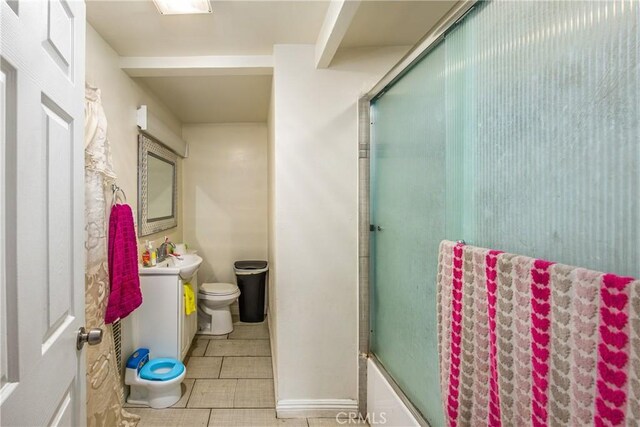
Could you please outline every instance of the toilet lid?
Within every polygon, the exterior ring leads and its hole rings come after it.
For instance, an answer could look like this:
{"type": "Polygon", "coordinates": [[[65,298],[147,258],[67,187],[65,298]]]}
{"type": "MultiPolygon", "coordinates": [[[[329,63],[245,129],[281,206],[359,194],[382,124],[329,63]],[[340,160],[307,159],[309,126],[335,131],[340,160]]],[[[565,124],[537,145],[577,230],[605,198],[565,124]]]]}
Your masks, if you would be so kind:
{"type": "Polygon", "coordinates": [[[147,380],[158,381],[167,381],[175,378],[181,375],[185,371],[185,367],[183,363],[175,359],[169,358],[157,358],[151,360],[143,366],[140,372],[140,377],[147,380]]]}
{"type": "Polygon", "coordinates": [[[201,293],[213,295],[227,295],[232,294],[238,292],[238,288],[235,284],[225,283],[205,283],[201,285],[200,290],[201,293]]]}

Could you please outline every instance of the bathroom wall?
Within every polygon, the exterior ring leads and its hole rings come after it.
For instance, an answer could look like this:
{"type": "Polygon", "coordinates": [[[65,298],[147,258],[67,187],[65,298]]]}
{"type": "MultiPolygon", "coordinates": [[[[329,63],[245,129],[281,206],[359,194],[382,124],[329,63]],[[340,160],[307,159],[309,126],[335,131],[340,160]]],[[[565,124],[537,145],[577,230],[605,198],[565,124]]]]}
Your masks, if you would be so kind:
{"type": "MultiPolygon", "coordinates": [[[[125,74],[120,68],[118,55],[101,37],[91,25],[87,24],[86,43],[86,83],[101,89],[103,105],[108,122],[108,136],[110,143],[114,169],[118,177],[117,182],[126,194],[127,200],[134,212],[134,217],[137,221],[137,185],[138,129],[136,123],[136,110],[139,105],[145,104],[179,136],[181,132],[181,123],[152,93],[125,74]]],[[[170,230],[140,239],[143,245],[145,238],[154,241],[154,247],[158,246],[165,235],[175,242],[182,242],[182,229],[183,217],[181,209],[180,189],[178,201],[178,227],[170,230]]],[[[132,336],[131,317],[127,317],[122,324],[122,351],[124,360],[134,349],[135,342],[132,336]]],[[[178,186],[183,184],[179,173],[178,186]]]]}
{"type": "Polygon", "coordinates": [[[275,234],[275,217],[274,213],[275,203],[275,152],[274,148],[275,138],[275,96],[274,85],[272,84],[267,124],[268,132],[268,239],[268,245],[269,275],[270,287],[268,297],[268,317],[271,342],[272,358],[275,388],[277,392],[277,362],[278,358],[276,345],[273,344],[277,342],[277,289],[275,285],[277,281],[277,270],[275,248],[276,237],[275,234]]]}
{"type": "Polygon", "coordinates": [[[200,282],[236,282],[232,262],[243,259],[267,259],[267,219],[268,215],[267,184],[267,125],[263,123],[236,123],[232,124],[214,124],[184,125],[183,138],[189,142],[189,156],[183,161],[184,195],[184,239],[192,249],[196,249],[204,260],[198,275],[200,282]]]}
{"type": "MultiPolygon", "coordinates": [[[[87,23],[86,74],[86,83],[101,89],[103,105],[108,122],[108,133],[115,172],[118,176],[117,183],[125,191],[128,203],[131,205],[137,222],[137,204],[138,128],[136,124],[136,109],[143,103],[176,134],[180,136],[182,125],[178,118],[149,90],[124,73],[119,67],[119,56],[102,38],[91,25],[87,23]]],[[[181,189],[178,201],[178,227],[139,239],[142,247],[146,239],[154,242],[154,247],[158,247],[165,235],[175,242],[182,242],[182,234],[181,189]]],[[[182,186],[180,172],[178,178],[178,185],[182,186]]]]}
{"type": "Polygon", "coordinates": [[[357,397],[357,342],[358,308],[357,304],[358,232],[358,176],[357,102],[360,95],[370,89],[402,56],[405,48],[362,49],[339,52],[329,69],[316,70],[314,59],[314,45],[276,45],[274,49],[274,81],[275,101],[273,113],[275,138],[270,145],[272,159],[272,233],[278,237],[272,244],[271,256],[276,257],[277,277],[274,281],[278,313],[274,321],[277,334],[276,343],[277,409],[280,416],[294,416],[318,414],[329,416],[342,410],[355,408],[357,397]]]}

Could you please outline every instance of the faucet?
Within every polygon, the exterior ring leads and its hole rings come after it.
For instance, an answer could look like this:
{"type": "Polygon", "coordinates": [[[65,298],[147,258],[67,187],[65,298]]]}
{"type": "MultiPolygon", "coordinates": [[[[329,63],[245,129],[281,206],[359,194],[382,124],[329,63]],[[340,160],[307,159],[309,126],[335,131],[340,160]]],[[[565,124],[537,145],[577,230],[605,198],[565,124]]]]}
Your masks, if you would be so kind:
{"type": "Polygon", "coordinates": [[[165,237],[164,242],[158,247],[157,261],[160,262],[164,260],[168,257],[167,249],[169,246],[174,249],[176,247],[174,243],[170,241],[169,241],[168,237],[165,237]]]}

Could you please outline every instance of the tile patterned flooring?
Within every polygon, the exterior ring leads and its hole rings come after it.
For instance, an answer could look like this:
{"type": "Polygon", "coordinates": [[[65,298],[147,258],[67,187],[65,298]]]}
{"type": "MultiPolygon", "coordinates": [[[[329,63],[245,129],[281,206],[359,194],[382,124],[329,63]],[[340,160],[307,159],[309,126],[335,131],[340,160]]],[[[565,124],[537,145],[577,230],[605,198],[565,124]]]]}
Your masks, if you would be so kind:
{"type": "Polygon", "coordinates": [[[139,427],[179,426],[181,427],[204,426],[245,427],[262,427],[283,426],[288,427],[341,426],[335,419],[276,419],[275,414],[275,404],[273,376],[268,326],[266,322],[256,324],[236,323],[231,334],[217,337],[197,335],[193,342],[185,362],[187,374],[182,386],[184,395],[175,405],[166,409],[155,409],[125,404],[126,409],[141,416],[139,427]]]}

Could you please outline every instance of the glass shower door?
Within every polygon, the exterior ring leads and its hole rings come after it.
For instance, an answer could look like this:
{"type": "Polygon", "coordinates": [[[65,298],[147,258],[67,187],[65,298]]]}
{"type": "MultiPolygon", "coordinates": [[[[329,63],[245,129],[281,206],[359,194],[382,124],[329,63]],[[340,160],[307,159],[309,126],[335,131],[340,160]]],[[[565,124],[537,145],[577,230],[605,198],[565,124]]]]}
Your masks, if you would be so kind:
{"type": "Polygon", "coordinates": [[[445,148],[446,126],[443,106],[445,93],[443,71],[445,59],[443,49],[436,48],[377,101],[372,104],[371,191],[371,215],[373,230],[371,234],[372,278],[371,301],[371,350],[384,367],[430,424],[435,427],[443,424],[438,372],[436,301],[436,276],[438,243],[445,237],[445,148]]]}
{"type": "Polygon", "coordinates": [[[374,229],[371,234],[371,351],[432,427],[443,425],[438,369],[436,295],[437,250],[440,240],[463,240],[467,243],[623,275],[640,277],[640,143],[640,66],[640,2],[481,2],[444,36],[440,43],[371,104],[371,216],[374,229]]]}

